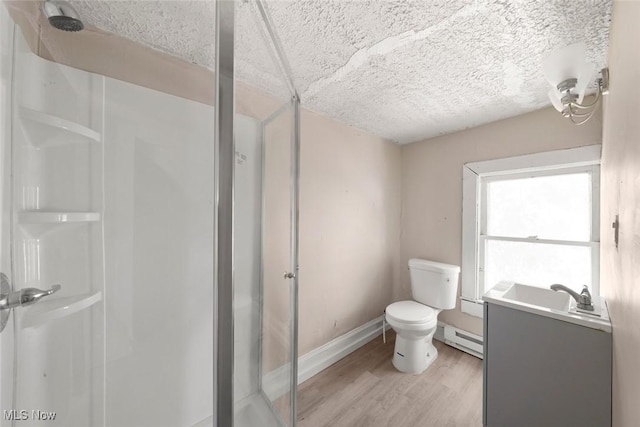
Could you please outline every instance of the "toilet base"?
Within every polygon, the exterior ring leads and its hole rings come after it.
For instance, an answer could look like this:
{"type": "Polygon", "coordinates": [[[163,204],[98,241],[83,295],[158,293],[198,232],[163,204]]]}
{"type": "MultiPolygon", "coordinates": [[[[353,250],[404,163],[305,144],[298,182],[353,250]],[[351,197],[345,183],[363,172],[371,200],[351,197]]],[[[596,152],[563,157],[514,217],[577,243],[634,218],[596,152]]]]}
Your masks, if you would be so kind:
{"type": "Polygon", "coordinates": [[[435,360],[438,354],[437,350],[431,341],[433,334],[417,339],[408,339],[397,335],[396,340],[393,359],[392,361],[395,368],[402,372],[418,374],[426,370],[435,360]]]}

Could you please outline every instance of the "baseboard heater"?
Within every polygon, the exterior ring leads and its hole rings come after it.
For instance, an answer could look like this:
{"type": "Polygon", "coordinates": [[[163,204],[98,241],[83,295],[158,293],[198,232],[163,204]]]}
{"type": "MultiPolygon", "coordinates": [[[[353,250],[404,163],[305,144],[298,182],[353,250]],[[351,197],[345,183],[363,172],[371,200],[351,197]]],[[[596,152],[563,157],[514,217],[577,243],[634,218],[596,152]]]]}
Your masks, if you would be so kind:
{"type": "Polygon", "coordinates": [[[438,339],[453,347],[472,355],[481,359],[483,358],[483,337],[471,333],[446,324],[439,324],[438,329],[442,328],[442,332],[437,331],[433,338],[438,339]]]}

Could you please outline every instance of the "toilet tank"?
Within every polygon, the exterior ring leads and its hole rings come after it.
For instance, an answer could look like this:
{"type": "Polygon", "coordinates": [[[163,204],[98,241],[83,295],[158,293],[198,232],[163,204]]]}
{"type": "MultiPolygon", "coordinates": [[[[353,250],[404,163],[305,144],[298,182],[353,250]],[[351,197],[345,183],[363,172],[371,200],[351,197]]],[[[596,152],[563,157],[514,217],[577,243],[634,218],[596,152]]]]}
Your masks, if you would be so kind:
{"type": "Polygon", "coordinates": [[[420,259],[410,259],[409,265],[412,295],[414,300],[421,303],[437,309],[451,309],[455,308],[460,267],[458,266],[420,259]]]}

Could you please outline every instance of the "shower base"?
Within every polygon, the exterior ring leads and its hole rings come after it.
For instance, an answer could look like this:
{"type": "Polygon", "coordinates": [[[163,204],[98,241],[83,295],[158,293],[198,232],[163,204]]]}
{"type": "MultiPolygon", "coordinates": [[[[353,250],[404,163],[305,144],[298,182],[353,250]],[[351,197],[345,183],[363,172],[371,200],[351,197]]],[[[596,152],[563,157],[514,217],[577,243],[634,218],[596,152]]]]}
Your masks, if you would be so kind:
{"type": "MultiPolygon", "coordinates": [[[[272,407],[267,401],[266,397],[261,393],[256,393],[247,397],[235,405],[236,409],[234,416],[234,427],[253,427],[257,426],[264,427],[283,427],[283,424],[274,413],[272,407]]],[[[210,427],[214,424],[213,415],[197,423],[192,427],[210,427]]]]}

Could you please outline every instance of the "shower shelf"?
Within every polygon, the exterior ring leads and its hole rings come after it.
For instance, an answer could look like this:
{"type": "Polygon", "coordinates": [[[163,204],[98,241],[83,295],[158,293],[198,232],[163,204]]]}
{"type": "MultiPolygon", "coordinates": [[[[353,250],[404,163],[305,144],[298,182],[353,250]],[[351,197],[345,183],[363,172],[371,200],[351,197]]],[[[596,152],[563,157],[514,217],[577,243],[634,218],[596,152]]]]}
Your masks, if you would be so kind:
{"type": "Polygon", "coordinates": [[[93,222],[99,222],[101,218],[100,212],[61,212],[57,211],[53,212],[49,211],[26,211],[18,213],[18,222],[21,224],[55,224],[70,223],[93,222]]]}
{"type": "Polygon", "coordinates": [[[99,291],[94,293],[54,299],[42,301],[26,309],[22,317],[21,325],[22,329],[38,326],[56,319],[62,318],[78,312],[90,307],[98,302],[102,300],[102,292],[99,291]]]}
{"type": "Polygon", "coordinates": [[[24,126],[25,130],[28,134],[32,145],[37,148],[43,148],[86,142],[101,142],[101,134],[92,129],[69,120],[35,110],[24,107],[19,107],[19,116],[24,120],[30,122],[31,126],[24,126]],[[60,138],[58,132],[51,132],[54,131],[61,131],[67,136],[60,138]]]}

